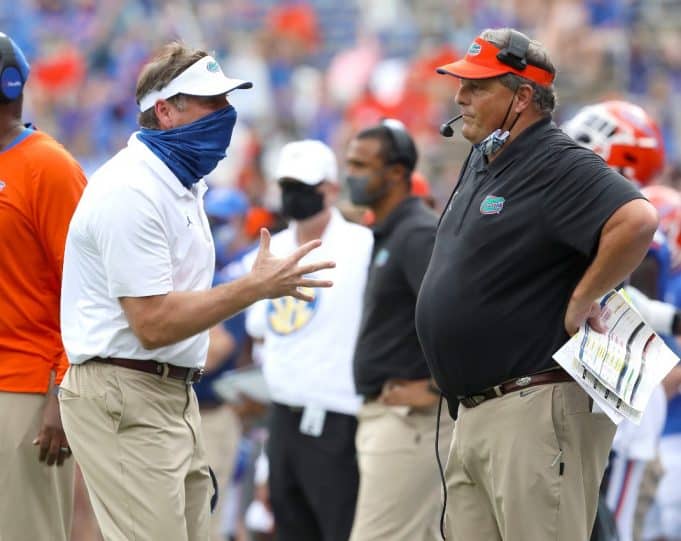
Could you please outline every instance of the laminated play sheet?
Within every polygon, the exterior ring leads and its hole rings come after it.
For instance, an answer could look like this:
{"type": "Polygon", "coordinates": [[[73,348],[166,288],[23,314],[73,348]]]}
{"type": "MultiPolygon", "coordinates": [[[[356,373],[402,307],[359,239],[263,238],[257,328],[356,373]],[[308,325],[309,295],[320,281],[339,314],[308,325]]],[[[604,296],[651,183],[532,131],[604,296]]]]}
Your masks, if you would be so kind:
{"type": "Polygon", "coordinates": [[[554,358],[584,389],[593,399],[596,405],[617,425],[624,417],[638,424],[654,389],[666,375],[678,363],[678,358],[642,318],[621,291],[612,291],[601,300],[601,318],[608,331],[599,334],[586,324],[562,347],[554,354],[554,358]]]}

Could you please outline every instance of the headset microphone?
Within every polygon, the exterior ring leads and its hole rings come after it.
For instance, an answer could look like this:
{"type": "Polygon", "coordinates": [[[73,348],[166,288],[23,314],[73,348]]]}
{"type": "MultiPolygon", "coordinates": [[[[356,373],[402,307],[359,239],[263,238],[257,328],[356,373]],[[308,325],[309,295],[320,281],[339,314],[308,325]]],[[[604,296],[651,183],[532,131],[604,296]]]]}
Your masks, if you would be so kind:
{"type": "Polygon", "coordinates": [[[441,135],[445,137],[453,137],[454,131],[451,125],[462,118],[464,115],[459,115],[452,118],[446,122],[441,125],[439,130],[441,135]]]}

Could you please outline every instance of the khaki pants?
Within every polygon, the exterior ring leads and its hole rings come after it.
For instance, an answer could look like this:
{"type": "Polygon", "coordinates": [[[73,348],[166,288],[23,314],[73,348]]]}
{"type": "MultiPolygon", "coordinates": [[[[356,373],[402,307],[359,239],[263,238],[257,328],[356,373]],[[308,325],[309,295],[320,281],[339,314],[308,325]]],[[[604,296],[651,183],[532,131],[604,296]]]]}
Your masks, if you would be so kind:
{"type": "Polygon", "coordinates": [[[201,421],[207,460],[215,474],[219,491],[219,498],[217,506],[210,520],[210,541],[224,541],[226,536],[221,533],[225,504],[229,497],[228,490],[235,463],[239,443],[241,435],[241,425],[237,415],[232,408],[226,405],[210,409],[200,409],[201,421]]]}
{"type": "Polygon", "coordinates": [[[532,387],[490,400],[470,409],[460,406],[446,470],[448,488],[447,539],[453,541],[583,541],[589,539],[595,516],[600,485],[616,427],[603,413],[591,414],[589,398],[575,382],[532,387]]]}
{"type": "Polygon", "coordinates": [[[34,540],[65,541],[69,539],[73,506],[74,461],[72,457],[66,460],[62,466],[48,466],[43,462],[39,462],[39,448],[31,443],[39,433],[46,400],[45,395],[35,394],[0,392],[0,524],[0,541],[19,541],[34,540]]]}
{"type": "MultiPolygon", "coordinates": [[[[406,414],[403,409],[386,406],[378,402],[370,402],[363,406],[358,415],[359,424],[356,439],[360,476],[360,485],[351,541],[418,541],[436,538],[439,527],[442,494],[441,483],[435,456],[436,409],[420,412],[412,411],[406,414]]],[[[453,424],[447,413],[446,403],[440,426],[439,444],[441,458],[447,452],[451,438],[453,424]]]]}
{"type": "Polygon", "coordinates": [[[660,458],[657,457],[646,464],[641,484],[639,490],[637,505],[635,510],[633,536],[633,541],[642,541],[645,521],[649,511],[653,504],[660,481],[664,474],[664,470],[660,458]]]}
{"type": "Polygon", "coordinates": [[[201,436],[198,406],[192,387],[179,380],[169,379],[121,367],[93,362],[70,367],[61,385],[60,398],[64,427],[75,457],[80,465],[103,537],[107,541],[203,541],[208,538],[211,484],[201,436]]]}

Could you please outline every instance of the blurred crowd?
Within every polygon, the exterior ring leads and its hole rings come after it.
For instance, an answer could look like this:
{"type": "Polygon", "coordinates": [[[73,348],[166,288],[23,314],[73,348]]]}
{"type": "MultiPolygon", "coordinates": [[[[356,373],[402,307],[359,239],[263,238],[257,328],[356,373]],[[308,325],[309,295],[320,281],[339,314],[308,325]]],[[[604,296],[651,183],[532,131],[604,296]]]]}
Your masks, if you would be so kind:
{"type": "Polygon", "coordinates": [[[141,65],[161,44],[177,38],[215,53],[229,74],[254,81],[255,90],[233,97],[241,119],[229,157],[211,179],[212,183],[240,188],[252,203],[273,205],[277,198],[267,195],[266,182],[275,155],[286,141],[308,137],[321,139],[340,151],[352,131],[387,116],[401,119],[417,139],[422,158],[420,169],[432,182],[437,200],[445,199],[467,147],[461,140],[444,144],[436,129],[454,110],[455,79],[436,75],[433,68],[455,58],[483,27],[513,26],[535,36],[547,46],[560,70],[556,84],[560,101],[557,120],[569,118],[580,106],[607,98],[630,99],[652,113],[663,129],[669,166],[666,178],[676,181],[680,153],[681,37],[673,24],[681,13],[681,2],[668,0],[376,0],[369,2],[321,0],[122,0],[116,3],[99,0],[0,0],[0,28],[14,36],[33,66],[26,116],[66,145],[89,173],[123,145],[136,124],[135,81],[141,65]]]}

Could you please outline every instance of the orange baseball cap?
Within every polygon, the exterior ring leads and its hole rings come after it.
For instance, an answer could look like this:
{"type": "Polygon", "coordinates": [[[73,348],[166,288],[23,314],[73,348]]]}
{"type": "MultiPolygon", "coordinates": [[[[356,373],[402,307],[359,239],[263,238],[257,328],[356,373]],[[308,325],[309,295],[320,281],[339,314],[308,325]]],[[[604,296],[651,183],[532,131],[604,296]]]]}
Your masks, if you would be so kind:
{"type": "Polygon", "coordinates": [[[477,37],[469,47],[467,53],[463,59],[439,67],[435,70],[441,74],[445,74],[464,79],[486,79],[512,73],[532,81],[542,86],[550,86],[553,82],[555,75],[544,69],[528,64],[522,69],[518,69],[500,60],[500,54],[502,50],[492,43],[477,37]]]}
{"type": "Polygon", "coordinates": [[[246,213],[244,223],[244,230],[247,236],[255,238],[257,237],[261,228],[271,228],[274,224],[275,221],[274,216],[270,211],[262,207],[250,207],[246,213]]]}

